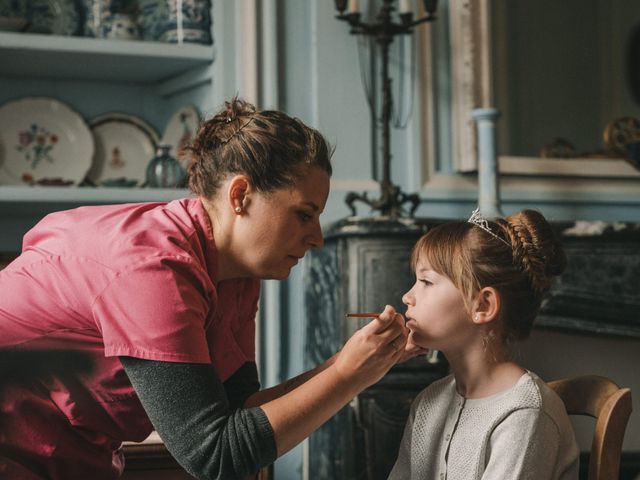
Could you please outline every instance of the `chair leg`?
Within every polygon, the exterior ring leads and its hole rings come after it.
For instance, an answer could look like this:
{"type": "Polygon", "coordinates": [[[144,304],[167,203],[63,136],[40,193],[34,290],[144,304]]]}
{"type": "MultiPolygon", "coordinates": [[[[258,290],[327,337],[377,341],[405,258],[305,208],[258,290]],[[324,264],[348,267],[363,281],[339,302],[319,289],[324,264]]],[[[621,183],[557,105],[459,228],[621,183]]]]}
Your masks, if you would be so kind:
{"type": "Polygon", "coordinates": [[[273,478],[273,464],[270,464],[270,465],[263,467],[258,473],[256,480],[272,480],[273,478]]]}

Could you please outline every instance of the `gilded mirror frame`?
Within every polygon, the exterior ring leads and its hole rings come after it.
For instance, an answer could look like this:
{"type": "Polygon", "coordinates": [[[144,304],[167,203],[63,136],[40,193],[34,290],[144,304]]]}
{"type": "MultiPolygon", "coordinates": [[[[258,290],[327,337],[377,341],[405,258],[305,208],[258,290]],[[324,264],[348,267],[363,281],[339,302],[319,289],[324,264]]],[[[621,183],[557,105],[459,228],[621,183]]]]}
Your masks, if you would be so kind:
{"type": "MultiPolygon", "coordinates": [[[[449,0],[450,55],[452,86],[452,109],[453,169],[457,172],[471,172],[477,170],[477,142],[474,122],[471,118],[471,110],[478,108],[495,107],[492,66],[493,62],[492,39],[491,34],[494,30],[491,18],[492,0],[449,0]]],[[[584,177],[640,179],[640,172],[623,159],[596,159],[586,158],[562,159],[500,155],[499,161],[501,175],[572,177],[584,177]]]]}

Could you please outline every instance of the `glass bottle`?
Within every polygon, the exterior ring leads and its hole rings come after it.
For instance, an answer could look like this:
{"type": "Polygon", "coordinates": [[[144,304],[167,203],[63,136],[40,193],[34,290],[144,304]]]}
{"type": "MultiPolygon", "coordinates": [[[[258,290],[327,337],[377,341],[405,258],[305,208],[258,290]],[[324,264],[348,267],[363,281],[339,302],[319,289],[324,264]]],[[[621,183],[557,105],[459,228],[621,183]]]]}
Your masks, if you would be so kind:
{"type": "Polygon", "coordinates": [[[156,155],[150,162],[146,170],[146,178],[147,186],[154,188],[174,188],[184,186],[186,177],[186,173],[179,161],[170,154],[171,145],[160,145],[157,150],[156,155]]]}

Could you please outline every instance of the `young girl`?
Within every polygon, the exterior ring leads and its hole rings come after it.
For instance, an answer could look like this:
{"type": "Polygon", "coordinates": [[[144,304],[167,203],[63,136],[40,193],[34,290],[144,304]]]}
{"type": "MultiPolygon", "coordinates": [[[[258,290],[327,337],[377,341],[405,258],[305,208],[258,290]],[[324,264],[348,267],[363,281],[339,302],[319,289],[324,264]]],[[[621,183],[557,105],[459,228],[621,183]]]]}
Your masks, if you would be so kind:
{"type": "Polygon", "coordinates": [[[414,248],[411,262],[416,274],[416,283],[403,297],[410,334],[408,346],[441,350],[449,361],[452,375],[435,382],[419,394],[412,405],[397,459],[389,479],[497,479],[531,479],[542,480],[578,478],[578,450],[573,431],[562,402],[539,377],[517,364],[510,356],[510,345],[527,337],[544,295],[550,288],[552,277],[561,273],[566,265],[566,258],[545,218],[538,212],[527,210],[494,222],[487,221],[476,210],[468,221],[443,224],[430,231],[420,239],[414,248]]]}

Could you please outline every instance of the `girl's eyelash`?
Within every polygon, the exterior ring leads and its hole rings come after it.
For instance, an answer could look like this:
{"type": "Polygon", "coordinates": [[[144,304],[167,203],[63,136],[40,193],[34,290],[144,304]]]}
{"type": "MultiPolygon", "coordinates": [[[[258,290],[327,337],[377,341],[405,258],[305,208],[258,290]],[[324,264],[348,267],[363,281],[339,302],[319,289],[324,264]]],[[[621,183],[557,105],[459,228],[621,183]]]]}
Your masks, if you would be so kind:
{"type": "Polygon", "coordinates": [[[426,279],[419,279],[420,282],[426,285],[431,285],[432,283],[432,282],[426,279]]]}

